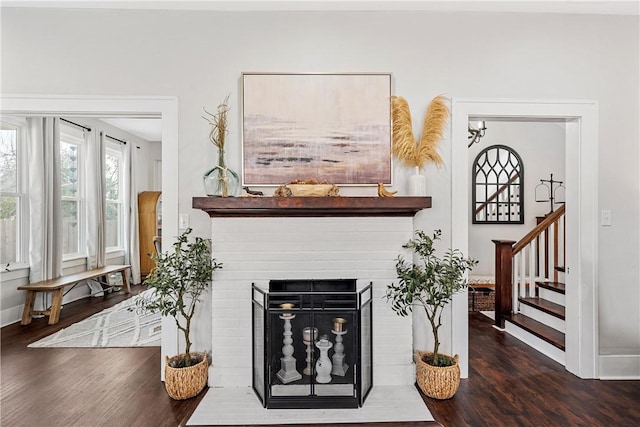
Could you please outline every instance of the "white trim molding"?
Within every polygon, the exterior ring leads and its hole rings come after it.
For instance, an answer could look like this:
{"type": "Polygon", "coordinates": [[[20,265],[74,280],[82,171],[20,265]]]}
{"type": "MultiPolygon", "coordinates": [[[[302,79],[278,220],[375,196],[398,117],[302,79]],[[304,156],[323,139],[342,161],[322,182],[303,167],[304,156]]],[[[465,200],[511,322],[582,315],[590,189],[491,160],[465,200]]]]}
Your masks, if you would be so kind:
{"type": "Polygon", "coordinates": [[[621,354],[615,355],[599,355],[599,378],[602,380],[640,380],[640,355],[636,354],[629,354],[627,355],[621,354]]]}
{"type": "MultiPolygon", "coordinates": [[[[597,157],[599,137],[598,128],[598,102],[589,100],[483,99],[454,99],[452,101],[452,159],[451,163],[452,185],[452,246],[468,253],[469,197],[470,175],[468,166],[467,129],[469,120],[511,120],[562,121],[566,126],[566,179],[568,183],[566,196],[567,218],[572,218],[567,223],[567,266],[571,272],[566,276],[567,286],[566,327],[566,369],[581,378],[598,378],[598,299],[597,280],[598,258],[597,246],[598,238],[598,166],[597,157]]],[[[461,355],[462,377],[468,377],[468,317],[466,300],[457,297],[452,304],[454,324],[452,335],[452,342],[455,352],[461,355]]]]}

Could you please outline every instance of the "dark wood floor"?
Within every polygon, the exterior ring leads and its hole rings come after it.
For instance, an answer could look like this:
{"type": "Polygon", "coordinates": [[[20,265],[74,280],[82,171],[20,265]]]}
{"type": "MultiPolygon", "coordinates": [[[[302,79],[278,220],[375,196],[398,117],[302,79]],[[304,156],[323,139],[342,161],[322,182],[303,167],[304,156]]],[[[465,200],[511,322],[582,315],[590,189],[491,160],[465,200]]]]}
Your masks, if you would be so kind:
{"type": "Polygon", "coordinates": [[[439,401],[423,397],[435,419],[447,427],[470,426],[556,426],[560,427],[571,426],[640,426],[640,381],[615,381],[583,380],[569,373],[560,365],[509,335],[493,328],[490,320],[478,312],[470,313],[469,332],[469,378],[462,381],[459,390],[451,400],[439,401]]]}
{"type": "MultiPolygon", "coordinates": [[[[62,311],[60,324],[48,326],[45,319],[37,319],[29,326],[12,325],[2,328],[0,371],[1,381],[0,426],[86,426],[184,426],[205,392],[188,401],[174,401],[168,397],[159,378],[161,361],[159,348],[89,349],[30,349],[28,344],[116,303],[125,298],[122,294],[113,294],[106,297],[80,301],[67,305],[62,311]]],[[[519,341],[492,328],[489,320],[477,313],[470,313],[470,378],[463,381],[457,394],[447,402],[423,398],[436,420],[444,426],[640,426],[640,382],[581,380],[565,371],[563,367],[527,347],[519,341]]],[[[380,426],[411,427],[429,425],[433,423],[385,423],[380,426]]]]}

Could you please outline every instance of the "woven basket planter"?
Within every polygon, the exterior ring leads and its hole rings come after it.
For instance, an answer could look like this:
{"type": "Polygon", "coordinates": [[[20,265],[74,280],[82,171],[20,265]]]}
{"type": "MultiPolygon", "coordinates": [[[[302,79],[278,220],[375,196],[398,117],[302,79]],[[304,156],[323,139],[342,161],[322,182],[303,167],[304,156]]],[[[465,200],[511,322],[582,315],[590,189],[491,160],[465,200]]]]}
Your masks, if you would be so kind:
{"type": "Polygon", "coordinates": [[[185,353],[170,357],[166,356],[165,373],[165,387],[170,397],[177,400],[181,400],[188,399],[197,395],[203,390],[207,382],[208,374],[208,361],[205,353],[190,353],[192,358],[202,358],[200,362],[189,367],[179,368],[174,368],[169,365],[172,363],[178,361],[185,357],[185,353]]]}
{"type": "Polygon", "coordinates": [[[423,360],[424,357],[433,354],[430,352],[417,351],[416,372],[416,379],[419,386],[423,393],[429,397],[442,400],[451,398],[456,392],[460,383],[460,369],[458,363],[458,355],[453,356],[454,365],[445,367],[438,367],[430,365],[423,360]]]}

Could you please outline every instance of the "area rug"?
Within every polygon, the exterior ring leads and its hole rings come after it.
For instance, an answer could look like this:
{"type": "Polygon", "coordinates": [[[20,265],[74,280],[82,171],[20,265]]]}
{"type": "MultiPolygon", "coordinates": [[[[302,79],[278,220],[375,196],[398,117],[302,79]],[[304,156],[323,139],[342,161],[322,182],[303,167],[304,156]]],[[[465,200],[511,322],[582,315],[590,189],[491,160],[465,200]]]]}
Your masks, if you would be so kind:
{"type": "Polygon", "coordinates": [[[134,310],[129,312],[128,308],[135,306],[135,299],[145,295],[152,290],[146,290],[140,294],[121,302],[116,305],[33,343],[27,346],[40,348],[49,347],[137,347],[160,346],[161,340],[161,316],[157,314],[139,314],[134,310]]]}
{"type": "Polygon", "coordinates": [[[210,388],[187,423],[188,426],[252,425],[275,424],[371,423],[378,422],[386,422],[393,423],[419,421],[434,421],[433,417],[426,406],[415,386],[374,386],[362,408],[353,409],[306,409],[302,410],[280,409],[264,409],[251,387],[238,387],[210,388]]]}

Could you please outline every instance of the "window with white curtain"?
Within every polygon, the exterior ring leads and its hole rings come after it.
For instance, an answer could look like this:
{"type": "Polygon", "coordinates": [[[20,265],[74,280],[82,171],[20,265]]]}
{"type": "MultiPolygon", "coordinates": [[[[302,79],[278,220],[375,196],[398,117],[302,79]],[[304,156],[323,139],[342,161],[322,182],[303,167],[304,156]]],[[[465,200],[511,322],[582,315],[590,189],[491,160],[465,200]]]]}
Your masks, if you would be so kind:
{"type": "Polygon", "coordinates": [[[79,128],[61,123],[60,130],[60,157],[63,229],[62,233],[63,247],[63,259],[72,259],[86,256],[85,251],[86,246],[84,228],[85,215],[84,180],[83,168],[84,138],[83,131],[79,128]]]}
{"type": "MultiPolygon", "coordinates": [[[[5,117],[0,120],[0,269],[22,268],[28,266],[29,228],[29,197],[27,151],[28,135],[25,118],[5,117]]],[[[87,256],[86,228],[87,224],[86,174],[87,150],[83,128],[63,122],[60,125],[60,159],[63,261],[76,260],[87,256]]],[[[104,187],[105,209],[105,248],[107,252],[124,251],[124,194],[125,177],[123,145],[108,140],[105,149],[104,187]]]]}
{"type": "Polygon", "coordinates": [[[25,148],[26,129],[17,122],[3,120],[0,124],[0,262],[3,268],[18,264],[22,264],[27,262],[26,250],[28,238],[25,228],[27,207],[27,196],[24,175],[27,168],[25,148]]]}
{"type": "Polygon", "coordinates": [[[105,152],[105,219],[106,221],[105,244],[107,252],[124,249],[124,245],[123,232],[124,228],[123,205],[124,183],[123,172],[123,154],[120,144],[116,144],[108,143],[105,152]]]}

